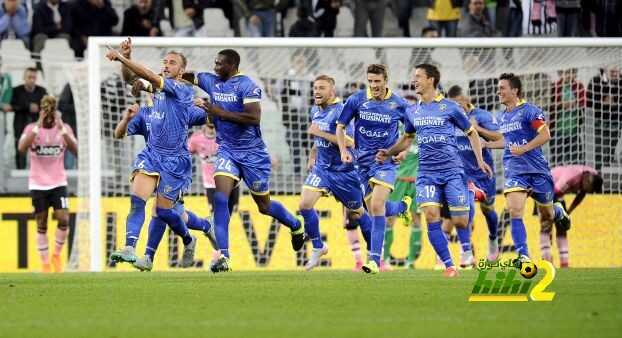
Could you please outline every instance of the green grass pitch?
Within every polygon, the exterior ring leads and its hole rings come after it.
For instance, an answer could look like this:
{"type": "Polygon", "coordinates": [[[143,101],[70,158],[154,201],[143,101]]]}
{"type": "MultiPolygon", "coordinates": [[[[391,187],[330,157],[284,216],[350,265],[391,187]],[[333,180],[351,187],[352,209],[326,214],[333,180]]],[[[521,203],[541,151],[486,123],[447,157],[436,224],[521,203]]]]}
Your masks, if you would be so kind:
{"type": "Polygon", "coordinates": [[[445,279],[437,271],[399,271],[372,276],[344,271],[286,272],[236,272],[216,275],[206,272],[97,273],[72,273],[52,275],[28,274],[0,274],[0,337],[296,337],[494,337],[622,337],[622,269],[571,269],[558,270],[556,279],[547,290],[556,292],[554,302],[497,303],[469,303],[467,299],[476,278],[476,271],[463,272],[458,279],[445,279]]]}

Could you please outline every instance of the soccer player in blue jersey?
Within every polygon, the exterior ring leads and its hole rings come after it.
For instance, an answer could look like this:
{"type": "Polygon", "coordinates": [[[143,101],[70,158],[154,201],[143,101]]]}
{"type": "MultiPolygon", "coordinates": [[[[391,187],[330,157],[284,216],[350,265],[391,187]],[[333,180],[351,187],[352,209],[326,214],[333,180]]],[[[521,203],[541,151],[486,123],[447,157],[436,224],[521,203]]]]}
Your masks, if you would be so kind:
{"type": "Polygon", "coordinates": [[[412,82],[421,100],[407,108],[406,114],[409,122],[405,124],[405,133],[393,147],[379,151],[376,157],[381,160],[401,152],[409,147],[415,134],[419,148],[419,170],[416,181],[417,203],[424,212],[428,226],[428,237],[437,254],[446,266],[445,277],[457,277],[457,272],[450,255],[447,241],[441,229],[441,207],[444,202],[448,204],[453,225],[457,228],[458,235],[464,251],[470,251],[470,247],[465,247],[470,241],[470,231],[468,225],[469,207],[467,185],[462,162],[458,154],[458,147],[456,141],[456,128],[465,131],[477,161],[477,167],[487,175],[492,176],[491,168],[483,161],[479,135],[460,106],[456,103],[443,97],[437,90],[440,79],[440,72],[434,65],[421,64],[416,66],[412,76],[412,82]]]}
{"type": "MultiPolygon", "coordinates": [[[[135,262],[137,258],[134,247],[145,217],[145,202],[153,192],[157,190],[156,203],[156,214],[164,223],[169,224],[175,233],[181,236],[185,247],[182,259],[182,266],[192,265],[197,238],[190,234],[181,214],[173,208],[182,195],[182,191],[191,177],[191,161],[186,142],[194,92],[191,84],[182,82],[181,78],[186,66],[186,59],[181,53],[170,51],[163,57],[162,77],[144,66],[130,59],[117,50],[109,49],[106,57],[112,61],[118,61],[137,76],[147,81],[156,89],[153,99],[154,105],[152,109],[148,142],[146,147],[138,156],[133,168],[131,192],[131,205],[127,220],[126,248],[111,255],[111,259],[118,262],[135,262]]],[[[129,45],[129,40],[124,43],[129,45]]]]}
{"type": "MultiPolygon", "coordinates": [[[[314,138],[315,162],[303,185],[300,206],[300,213],[303,217],[305,222],[305,229],[313,247],[312,254],[304,269],[308,271],[319,265],[320,258],[328,252],[328,247],[322,240],[320,234],[318,214],[313,208],[322,195],[331,194],[344,205],[350,225],[359,225],[366,240],[369,244],[371,232],[371,219],[363,207],[363,194],[357,171],[352,162],[342,163],[336,135],[337,120],[341,113],[344,105],[336,96],[334,79],[326,75],[320,75],[315,80],[313,84],[314,105],[311,110],[311,125],[308,131],[314,138]]],[[[353,144],[351,123],[347,129],[346,144],[350,153],[353,144]]]]}
{"type": "Polygon", "coordinates": [[[531,196],[537,204],[540,217],[541,229],[549,231],[555,221],[563,221],[569,218],[562,206],[553,204],[554,194],[554,184],[549,166],[541,147],[550,140],[550,133],[542,109],[522,99],[522,83],[518,76],[511,73],[505,73],[500,76],[498,86],[499,101],[507,108],[496,116],[504,139],[484,144],[490,148],[504,148],[504,154],[503,158],[505,179],[504,190],[507,207],[510,214],[512,227],[511,232],[513,240],[521,262],[530,261],[529,255],[526,230],[523,220],[523,215],[527,197],[531,196]]]}
{"type": "Polygon", "coordinates": [[[229,250],[229,227],[230,217],[228,205],[229,195],[241,179],[246,183],[259,210],[263,214],[271,216],[290,229],[292,246],[295,251],[300,250],[304,244],[304,228],[302,221],[286,210],[282,204],[270,199],[269,181],[271,169],[271,163],[267,148],[262,139],[260,127],[261,107],[260,103],[262,91],[253,80],[239,72],[240,56],[234,49],[220,50],[215,60],[214,73],[204,72],[196,74],[195,83],[210,95],[212,101],[205,106],[211,116],[216,128],[219,147],[215,171],[214,220],[218,244],[222,256],[210,267],[213,272],[230,271],[229,250]]]}
{"type": "Polygon", "coordinates": [[[378,273],[383,247],[387,216],[403,215],[409,225],[411,221],[409,213],[411,199],[407,195],[402,202],[388,201],[389,195],[393,189],[396,177],[397,165],[392,158],[376,160],[375,155],[381,149],[389,148],[398,140],[399,123],[409,124],[405,117],[405,110],[408,105],[407,101],[394,93],[387,87],[388,73],[386,67],[380,64],[370,64],[367,69],[368,88],[354,93],[348,98],[338,119],[336,132],[342,163],[353,163],[354,156],[347,146],[345,134],[346,127],[354,118],[356,159],[358,167],[359,178],[364,187],[366,205],[372,216],[371,245],[369,256],[369,262],[361,267],[365,273],[378,273]]]}
{"type": "MultiPolygon", "coordinates": [[[[493,176],[488,176],[479,169],[476,158],[471,148],[470,141],[461,131],[457,137],[457,142],[460,156],[464,165],[464,170],[468,180],[485,193],[485,200],[481,201],[480,206],[482,212],[486,220],[489,232],[489,241],[488,260],[493,261],[498,258],[499,252],[497,235],[498,217],[494,207],[496,192],[496,179],[493,170],[493,176]]],[[[472,124],[480,136],[486,141],[497,141],[503,138],[502,134],[498,131],[499,127],[495,118],[490,112],[476,107],[472,104],[470,98],[463,93],[463,89],[459,86],[452,86],[448,91],[448,97],[460,104],[466,113],[472,124]]],[[[484,162],[491,168],[494,168],[492,153],[490,149],[486,148],[482,150],[484,162]]],[[[474,214],[475,210],[470,210],[470,213],[474,214]]]]}
{"type": "MultiPolygon", "coordinates": [[[[148,141],[153,109],[152,105],[148,105],[141,107],[137,104],[133,104],[126,109],[122,114],[122,118],[117,125],[114,132],[114,137],[120,139],[126,136],[140,135],[144,137],[145,141],[148,141]]],[[[144,257],[137,259],[133,264],[134,267],[142,271],[151,271],[153,264],[155,253],[166,229],[166,224],[156,214],[154,209],[149,226],[147,244],[144,257]]],[[[181,214],[184,221],[189,229],[202,231],[216,249],[214,228],[207,219],[200,218],[190,211],[184,209],[182,201],[175,205],[176,210],[181,214]]],[[[189,126],[199,126],[205,124],[207,120],[206,112],[202,109],[194,106],[191,111],[189,126]]],[[[138,233],[129,233],[126,235],[138,237],[141,229],[137,229],[138,233]]]]}

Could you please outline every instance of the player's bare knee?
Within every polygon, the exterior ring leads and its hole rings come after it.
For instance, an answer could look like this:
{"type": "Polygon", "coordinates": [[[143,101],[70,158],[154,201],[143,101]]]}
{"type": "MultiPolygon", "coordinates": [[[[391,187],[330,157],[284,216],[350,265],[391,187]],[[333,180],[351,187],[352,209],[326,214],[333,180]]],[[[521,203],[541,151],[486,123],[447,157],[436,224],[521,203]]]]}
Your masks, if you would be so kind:
{"type": "Polygon", "coordinates": [[[269,206],[270,204],[269,199],[267,202],[262,200],[261,201],[257,201],[257,205],[258,209],[261,214],[268,215],[269,213],[269,206]]]}
{"type": "Polygon", "coordinates": [[[468,215],[464,216],[455,216],[451,218],[452,223],[455,227],[464,228],[466,228],[468,224],[468,215]]]}
{"type": "Polygon", "coordinates": [[[428,207],[424,209],[424,213],[426,220],[428,223],[432,222],[436,222],[440,220],[440,208],[436,208],[428,207]]]}
{"type": "Polygon", "coordinates": [[[47,214],[44,214],[43,213],[35,215],[35,217],[37,225],[37,232],[40,233],[46,233],[47,231],[47,214]]]}
{"type": "Polygon", "coordinates": [[[510,205],[509,207],[508,205],[508,211],[510,214],[511,218],[522,218],[523,216],[523,210],[524,208],[520,206],[514,206],[510,205]]]}
{"type": "Polygon", "coordinates": [[[371,205],[371,211],[374,216],[380,216],[385,215],[385,207],[384,203],[372,200],[371,205]]]}

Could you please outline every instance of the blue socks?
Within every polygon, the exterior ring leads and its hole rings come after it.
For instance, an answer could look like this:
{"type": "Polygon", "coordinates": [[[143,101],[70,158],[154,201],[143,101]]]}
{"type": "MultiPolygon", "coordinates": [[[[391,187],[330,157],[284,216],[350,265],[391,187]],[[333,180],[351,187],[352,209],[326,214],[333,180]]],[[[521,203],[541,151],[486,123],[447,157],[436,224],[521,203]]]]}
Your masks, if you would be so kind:
{"type": "Polygon", "coordinates": [[[497,238],[498,216],[495,210],[484,210],[483,213],[488,227],[489,233],[489,240],[493,240],[497,238]]]}
{"type": "Polygon", "coordinates": [[[154,215],[151,219],[148,230],[148,235],[147,244],[145,252],[145,256],[148,256],[153,263],[154,257],[160,242],[165,232],[166,227],[166,223],[156,216],[154,215]]]}
{"type": "Polygon", "coordinates": [[[223,193],[218,191],[214,193],[214,218],[216,239],[222,255],[229,257],[229,227],[230,215],[228,205],[229,198],[223,193]]]}
{"type": "Polygon", "coordinates": [[[462,248],[462,252],[470,252],[471,250],[471,229],[470,224],[465,227],[464,228],[456,226],[456,230],[458,238],[462,248]]]}
{"type": "Polygon", "coordinates": [[[199,230],[205,233],[207,233],[210,229],[212,225],[211,225],[207,219],[201,218],[199,217],[195,214],[190,211],[186,210],[188,217],[187,227],[190,229],[195,230],[199,230]]]}
{"type": "Polygon", "coordinates": [[[192,240],[192,239],[187,227],[179,213],[173,209],[168,209],[157,207],[156,209],[156,213],[159,218],[171,227],[174,232],[181,237],[184,244],[185,245],[189,244],[192,240]]]}
{"type": "Polygon", "coordinates": [[[268,215],[269,215],[276,219],[282,224],[294,231],[300,228],[301,224],[295,217],[295,216],[288,212],[282,204],[276,201],[271,201],[269,207],[268,211],[268,215]]]}
{"type": "Polygon", "coordinates": [[[399,202],[393,201],[386,201],[385,204],[385,216],[387,217],[396,216],[405,212],[406,210],[406,205],[404,202],[400,201],[399,202]]]}
{"type": "Polygon", "coordinates": [[[323,248],[323,243],[321,237],[319,226],[319,221],[317,212],[313,209],[301,209],[300,213],[304,219],[305,225],[305,231],[308,235],[312,243],[313,248],[318,249],[323,248]]]}
{"type": "Polygon", "coordinates": [[[371,236],[373,224],[372,218],[370,216],[367,212],[364,212],[362,216],[358,220],[358,224],[360,228],[363,237],[366,242],[366,248],[369,253],[371,250],[371,236]]]}
{"type": "Polygon", "coordinates": [[[145,207],[146,201],[137,196],[131,194],[131,202],[130,211],[127,217],[126,224],[126,241],[125,246],[135,247],[143,224],[145,219],[145,207]]]}
{"type": "Polygon", "coordinates": [[[554,221],[558,221],[563,218],[564,214],[562,207],[556,204],[553,205],[554,211],[554,221]]]}
{"type": "Polygon", "coordinates": [[[433,222],[428,223],[428,236],[429,240],[433,247],[436,253],[440,258],[448,269],[454,265],[449,252],[447,239],[445,237],[441,228],[442,221],[439,221],[433,222]]]}
{"type": "Polygon", "coordinates": [[[369,255],[371,260],[375,262],[380,265],[381,254],[383,246],[386,224],[386,216],[373,216],[372,220],[373,220],[371,235],[371,249],[369,255]]]}
{"type": "Polygon", "coordinates": [[[511,218],[511,227],[512,225],[511,233],[516,249],[519,255],[524,255],[529,257],[527,244],[526,241],[526,229],[524,224],[522,218],[511,218]]]}

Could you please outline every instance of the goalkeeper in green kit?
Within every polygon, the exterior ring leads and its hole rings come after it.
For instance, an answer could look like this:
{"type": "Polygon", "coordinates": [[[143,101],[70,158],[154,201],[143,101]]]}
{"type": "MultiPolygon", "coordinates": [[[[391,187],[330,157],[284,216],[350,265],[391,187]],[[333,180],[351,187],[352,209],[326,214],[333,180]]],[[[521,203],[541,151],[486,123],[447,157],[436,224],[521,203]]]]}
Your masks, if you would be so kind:
{"type": "MultiPolygon", "coordinates": [[[[410,209],[411,215],[411,224],[403,224],[411,227],[409,242],[409,251],[406,263],[407,268],[414,268],[414,262],[419,257],[421,250],[421,222],[418,208],[416,202],[416,185],[415,183],[418,170],[419,159],[418,150],[418,146],[414,141],[410,148],[397,155],[395,159],[400,161],[395,184],[395,188],[388,199],[394,201],[400,201],[406,196],[410,196],[413,201],[410,209]]],[[[390,270],[391,247],[394,237],[393,224],[394,226],[397,217],[389,217],[387,220],[387,228],[385,233],[384,252],[383,261],[381,265],[381,270],[390,270]]]]}

